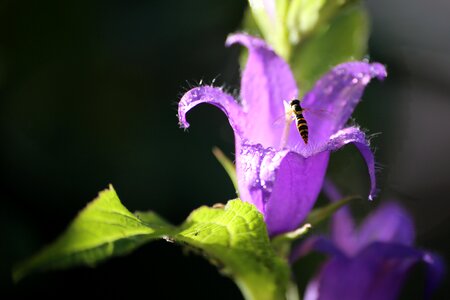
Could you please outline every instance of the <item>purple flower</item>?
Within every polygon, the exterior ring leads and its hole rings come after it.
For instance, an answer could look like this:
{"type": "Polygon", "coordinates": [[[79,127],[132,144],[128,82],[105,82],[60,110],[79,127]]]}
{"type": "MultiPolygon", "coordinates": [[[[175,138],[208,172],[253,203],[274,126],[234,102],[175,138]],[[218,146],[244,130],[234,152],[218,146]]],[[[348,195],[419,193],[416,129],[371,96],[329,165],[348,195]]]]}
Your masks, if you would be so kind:
{"type": "Polygon", "coordinates": [[[240,198],[255,205],[263,215],[270,235],[278,234],[296,229],[311,209],[320,191],[328,163],[330,152],[352,142],[359,149],[367,164],[371,181],[371,189],[369,198],[373,197],[375,190],[374,159],[364,132],[356,127],[343,128],[361,97],[364,89],[371,79],[375,77],[382,79],[386,76],[385,68],[378,63],[352,62],[338,65],[320,79],[304,97],[301,104],[306,110],[304,114],[309,126],[309,141],[306,145],[297,130],[294,122],[278,122],[286,113],[284,102],[298,97],[298,91],[294,77],[287,63],[281,58],[262,40],[245,34],[234,34],[227,39],[226,46],[238,43],[247,47],[249,51],[248,60],[242,75],[240,95],[237,99],[218,88],[207,86],[201,86],[188,91],[179,102],[178,115],[181,126],[187,129],[186,113],[195,106],[202,103],[212,104],[219,108],[226,114],[235,134],[236,154],[236,165],[240,198]],[[325,112],[325,116],[318,113],[325,112]]]}
{"type": "MultiPolygon", "coordinates": [[[[319,272],[307,286],[304,300],[325,300],[338,299],[357,300],[361,299],[374,300],[381,299],[385,300],[397,299],[409,272],[415,264],[422,262],[426,264],[427,278],[425,294],[428,298],[443,276],[443,264],[438,256],[413,248],[414,230],[411,218],[401,207],[394,203],[387,203],[372,213],[359,227],[355,226],[347,207],[342,208],[333,216],[332,225],[332,240],[321,237],[313,237],[307,240],[294,251],[291,260],[293,261],[311,251],[316,250],[330,255],[331,257],[321,268],[319,272]]],[[[335,199],[341,198],[336,191],[331,191],[335,199]]],[[[334,188],[328,186],[328,193],[334,188]]]]}

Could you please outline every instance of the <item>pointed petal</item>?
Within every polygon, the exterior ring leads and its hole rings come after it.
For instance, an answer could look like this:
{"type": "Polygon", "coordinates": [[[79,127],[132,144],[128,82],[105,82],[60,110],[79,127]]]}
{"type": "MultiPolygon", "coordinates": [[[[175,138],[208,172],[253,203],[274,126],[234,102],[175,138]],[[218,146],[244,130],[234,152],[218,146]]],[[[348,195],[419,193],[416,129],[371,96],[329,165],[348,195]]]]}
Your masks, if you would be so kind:
{"type": "Polygon", "coordinates": [[[444,260],[438,255],[428,252],[423,252],[423,258],[422,256],[423,261],[426,265],[426,274],[425,297],[426,299],[430,299],[433,292],[437,288],[444,278],[446,272],[444,260]]]}
{"type": "Polygon", "coordinates": [[[317,198],[321,188],[327,167],[329,158],[329,152],[323,152],[313,156],[305,158],[294,152],[289,152],[283,159],[277,170],[273,184],[272,192],[266,203],[265,210],[266,223],[268,227],[270,235],[274,235],[289,231],[296,229],[305,218],[312,208],[317,198]]]}
{"type": "Polygon", "coordinates": [[[270,235],[278,234],[296,229],[310,211],[320,191],[328,162],[329,152],[324,152],[306,159],[298,154],[287,150],[277,151],[272,148],[265,148],[259,144],[255,145],[242,143],[236,157],[237,172],[241,199],[255,205],[264,215],[268,230],[270,235]]]}
{"type": "Polygon", "coordinates": [[[414,226],[411,218],[407,212],[403,208],[393,202],[384,204],[373,212],[364,220],[363,224],[359,227],[357,241],[360,250],[375,241],[386,242],[391,242],[406,245],[412,245],[414,241],[414,226]]]}
{"type": "Polygon", "coordinates": [[[331,136],[328,142],[320,151],[333,151],[337,150],[346,145],[350,143],[354,144],[360,152],[365,161],[368,168],[369,178],[370,176],[371,187],[369,195],[369,200],[372,200],[376,193],[376,186],[375,167],[374,156],[370,148],[369,142],[366,138],[365,133],[356,127],[349,127],[338,131],[335,135],[331,136]]]}
{"type": "Polygon", "coordinates": [[[290,256],[289,260],[291,264],[295,262],[298,259],[314,251],[331,256],[336,256],[346,258],[346,256],[333,242],[326,238],[321,236],[312,236],[301,243],[295,247],[290,256]]]}
{"type": "Polygon", "coordinates": [[[313,279],[309,281],[306,287],[304,296],[303,297],[304,300],[318,300],[319,298],[320,275],[322,273],[320,271],[319,276],[314,277],[313,279]]]}
{"type": "MultiPolygon", "coordinates": [[[[393,300],[397,298],[406,279],[409,272],[414,265],[420,262],[425,262],[428,268],[439,270],[439,266],[435,266],[426,260],[427,254],[411,247],[396,244],[386,243],[373,243],[352,259],[347,259],[337,256],[332,259],[322,268],[318,281],[318,296],[316,299],[324,300],[335,299],[346,299],[351,300],[364,299],[373,300],[382,299],[393,300]]],[[[440,276],[436,276],[432,279],[436,279],[440,276]]]]}
{"type": "Polygon", "coordinates": [[[221,109],[226,115],[235,133],[241,135],[245,120],[245,116],[241,108],[231,95],[227,94],[220,89],[209,86],[201,86],[190,90],[182,97],[178,105],[178,115],[180,126],[184,128],[188,128],[189,124],[186,119],[187,112],[198,104],[206,103],[211,104],[221,109]]]}
{"type": "MultiPolygon", "coordinates": [[[[356,228],[348,206],[344,206],[335,213],[332,218],[332,224],[331,233],[333,242],[344,252],[349,255],[355,253],[358,248],[356,241],[356,228]]],[[[326,179],[323,186],[323,191],[331,201],[337,201],[343,198],[340,192],[331,180],[326,179]]]]}
{"type": "Polygon", "coordinates": [[[372,78],[377,78],[381,80],[387,76],[386,70],[383,65],[376,63],[371,64],[363,62],[351,62],[338,65],[332,69],[329,73],[325,74],[305,96],[302,105],[306,110],[304,115],[309,125],[309,134],[311,143],[321,144],[328,140],[330,136],[343,127],[351,115],[358,102],[359,102],[365,88],[372,78]],[[322,111],[326,111],[326,118],[314,113],[314,111],[318,112],[322,111]]]}
{"type": "Polygon", "coordinates": [[[377,287],[373,288],[378,292],[372,295],[372,290],[366,292],[371,294],[371,299],[397,299],[397,295],[405,281],[412,267],[419,263],[424,263],[426,268],[426,277],[425,295],[428,298],[443,278],[443,267],[442,260],[437,256],[412,247],[398,244],[378,242],[373,243],[360,253],[356,259],[357,263],[361,265],[370,265],[372,270],[373,281],[378,280],[377,287]]]}
{"type": "Polygon", "coordinates": [[[279,124],[279,126],[275,126],[285,115],[283,100],[289,101],[297,97],[298,93],[295,80],[288,64],[271,49],[263,40],[244,34],[235,34],[228,37],[226,44],[231,45],[237,43],[241,44],[248,48],[249,52],[248,60],[242,75],[241,86],[241,97],[242,105],[250,120],[245,133],[246,137],[255,143],[259,143],[266,147],[270,147],[279,148],[283,136],[284,124],[279,124]]]}

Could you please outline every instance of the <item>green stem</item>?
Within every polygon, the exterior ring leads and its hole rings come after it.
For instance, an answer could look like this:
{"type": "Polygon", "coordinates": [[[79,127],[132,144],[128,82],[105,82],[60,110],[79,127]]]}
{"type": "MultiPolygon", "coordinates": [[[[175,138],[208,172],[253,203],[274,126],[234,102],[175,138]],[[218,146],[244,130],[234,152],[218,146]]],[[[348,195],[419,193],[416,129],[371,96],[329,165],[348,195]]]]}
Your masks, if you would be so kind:
{"type": "Polygon", "coordinates": [[[237,194],[238,194],[238,184],[236,172],[236,168],[232,162],[218,147],[213,147],[212,151],[214,155],[225,170],[229,176],[232,182],[237,194]]]}

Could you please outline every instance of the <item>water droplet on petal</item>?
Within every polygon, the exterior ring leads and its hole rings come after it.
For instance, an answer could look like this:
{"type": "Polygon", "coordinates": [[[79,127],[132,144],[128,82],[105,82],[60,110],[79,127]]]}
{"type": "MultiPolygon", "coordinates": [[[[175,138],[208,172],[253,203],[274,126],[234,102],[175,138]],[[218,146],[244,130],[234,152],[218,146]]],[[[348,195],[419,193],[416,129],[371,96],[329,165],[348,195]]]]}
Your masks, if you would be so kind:
{"type": "Polygon", "coordinates": [[[361,81],[364,85],[368,84],[370,80],[370,77],[371,76],[367,75],[363,77],[361,81]]]}

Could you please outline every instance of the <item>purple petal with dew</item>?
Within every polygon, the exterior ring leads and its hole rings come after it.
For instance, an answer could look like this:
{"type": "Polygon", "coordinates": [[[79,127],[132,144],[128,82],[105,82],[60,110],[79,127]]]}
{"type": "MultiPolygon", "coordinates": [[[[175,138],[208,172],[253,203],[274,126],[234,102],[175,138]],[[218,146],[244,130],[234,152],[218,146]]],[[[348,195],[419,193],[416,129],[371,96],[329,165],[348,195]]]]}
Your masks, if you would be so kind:
{"type": "Polygon", "coordinates": [[[351,115],[358,102],[359,102],[365,88],[372,78],[384,79],[387,75],[386,71],[384,66],[378,63],[354,62],[339,64],[321,78],[309,92],[305,96],[302,105],[306,110],[304,114],[309,126],[309,134],[311,143],[321,144],[327,141],[330,136],[343,127],[351,115]],[[315,114],[314,111],[326,113],[327,117],[325,117],[315,114]]]}
{"type": "Polygon", "coordinates": [[[266,147],[280,148],[284,129],[284,123],[279,121],[285,117],[285,111],[283,101],[289,101],[297,97],[298,92],[295,80],[288,64],[280,57],[262,40],[246,34],[235,34],[229,36],[226,42],[227,46],[237,43],[241,44],[248,48],[249,54],[245,68],[242,74],[241,87],[241,103],[244,110],[247,114],[249,121],[245,129],[245,137],[255,143],[259,143],[266,147]]]}
{"type": "Polygon", "coordinates": [[[236,168],[238,180],[240,196],[241,200],[254,204],[263,215],[265,215],[265,207],[267,200],[272,192],[272,187],[275,180],[275,171],[279,166],[282,160],[288,152],[287,150],[277,151],[272,148],[265,148],[260,144],[255,145],[244,142],[239,145],[239,151],[236,152],[236,168]]]}
{"type": "Polygon", "coordinates": [[[224,92],[219,88],[208,86],[202,86],[190,90],[182,97],[178,105],[178,115],[180,126],[184,128],[188,128],[189,124],[186,119],[187,112],[198,104],[206,103],[211,104],[221,109],[226,115],[235,133],[235,134],[242,135],[242,131],[245,124],[245,115],[242,109],[232,96],[224,92]]]}
{"type": "Polygon", "coordinates": [[[382,205],[369,215],[360,226],[357,233],[357,245],[360,250],[375,241],[396,243],[406,245],[412,245],[414,241],[415,235],[414,225],[412,220],[408,213],[401,207],[397,204],[390,202],[382,205]]]}
{"type": "Polygon", "coordinates": [[[356,127],[349,127],[344,129],[340,130],[332,136],[330,138],[320,151],[333,151],[339,149],[347,144],[352,143],[356,146],[359,151],[364,159],[368,168],[371,186],[369,196],[369,200],[371,200],[375,197],[376,191],[376,184],[375,167],[374,156],[370,148],[369,142],[366,138],[365,133],[356,127]]]}
{"type": "Polygon", "coordinates": [[[321,188],[327,167],[329,158],[329,152],[323,152],[313,156],[306,158],[294,152],[289,152],[283,159],[275,173],[275,179],[272,185],[271,193],[266,202],[265,207],[265,219],[270,235],[280,234],[289,231],[295,230],[306,217],[312,208],[317,198],[321,188]]]}
{"type": "Polygon", "coordinates": [[[259,144],[258,145],[242,143],[236,157],[236,162],[240,196],[242,200],[254,204],[264,216],[270,236],[296,229],[310,211],[320,191],[328,162],[329,152],[324,152],[312,157],[305,158],[298,154],[287,150],[277,151],[272,148],[266,148],[259,144]]]}
{"type": "MultiPolygon", "coordinates": [[[[356,227],[351,214],[350,210],[348,206],[344,206],[334,213],[332,218],[331,235],[334,243],[343,251],[348,254],[355,253],[358,246],[356,240],[356,227]]],[[[328,198],[333,202],[338,201],[343,198],[339,190],[331,180],[325,179],[323,187],[323,191],[328,198]]]]}
{"type": "Polygon", "coordinates": [[[353,258],[347,258],[340,256],[333,257],[322,269],[317,278],[317,299],[321,300],[340,299],[356,300],[361,299],[375,300],[380,299],[397,299],[398,296],[410,270],[416,264],[422,262],[426,264],[428,270],[434,274],[428,273],[427,276],[433,275],[431,279],[434,282],[428,282],[431,286],[427,287],[426,292],[428,292],[435,287],[440,279],[441,266],[436,265],[436,260],[431,263],[426,260],[430,255],[421,251],[408,246],[389,243],[382,243],[378,242],[370,245],[353,258]]]}

